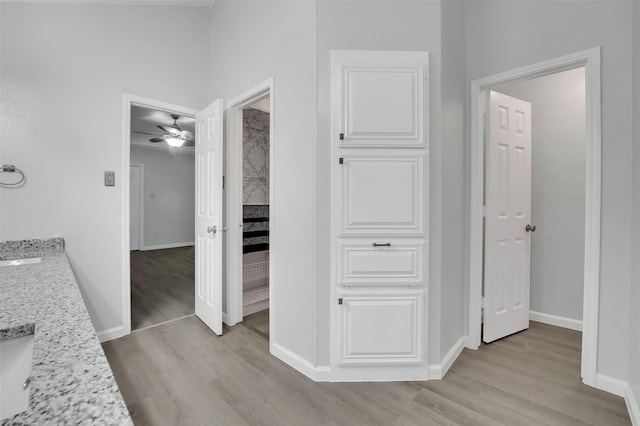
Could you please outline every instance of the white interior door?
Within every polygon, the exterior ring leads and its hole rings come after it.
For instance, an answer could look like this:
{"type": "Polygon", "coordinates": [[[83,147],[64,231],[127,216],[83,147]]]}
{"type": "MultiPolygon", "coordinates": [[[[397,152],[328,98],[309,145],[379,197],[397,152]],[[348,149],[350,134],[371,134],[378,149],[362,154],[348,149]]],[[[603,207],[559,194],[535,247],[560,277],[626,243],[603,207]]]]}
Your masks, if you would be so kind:
{"type": "Polygon", "coordinates": [[[492,91],[488,93],[486,145],[485,246],[484,291],[485,306],[483,342],[491,342],[529,327],[530,271],[530,256],[531,234],[528,230],[531,218],[531,105],[527,102],[492,91]]]}
{"type": "Polygon", "coordinates": [[[196,274],[195,279],[196,290],[195,301],[195,314],[218,335],[222,335],[222,244],[223,198],[222,194],[223,158],[223,101],[218,99],[196,115],[196,139],[195,152],[196,170],[195,257],[196,274]]]}
{"type": "Polygon", "coordinates": [[[140,165],[131,165],[130,168],[130,250],[140,250],[141,248],[140,236],[141,230],[140,216],[141,208],[142,174],[140,165]]]}

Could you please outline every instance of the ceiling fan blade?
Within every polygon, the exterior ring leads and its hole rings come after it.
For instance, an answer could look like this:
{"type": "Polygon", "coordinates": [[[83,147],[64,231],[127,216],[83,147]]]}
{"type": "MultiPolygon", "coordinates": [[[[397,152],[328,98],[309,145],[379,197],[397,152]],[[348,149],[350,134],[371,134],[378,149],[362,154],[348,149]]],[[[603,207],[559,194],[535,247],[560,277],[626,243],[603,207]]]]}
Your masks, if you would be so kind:
{"type": "Polygon", "coordinates": [[[187,130],[182,130],[182,132],[181,132],[184,138],[188,140],[193,140],[194,138],[194,136],[192,132],[187,130]]]}
{"type": "Polygon", "coordinates": [[[164,142],[166,140],[167,136],[161,136],[163,137],[153,138],[149,140],[149,141],[153,143],[162,142],[164,142]]]}
{"type": "Polygon", "coordinates": [[[132,133],[142,134],[147,135],[158,136],[162,136],[162,134],[157,133],[145,132],[132,130],[132,133]]]}
{"type": "Polygon", "coordinates": [[[158,125],[157,127],[164,131],[166,133],[168,133],[172,135],[179,135],[181,131],[171,126],[166,126],[158,125]]]}

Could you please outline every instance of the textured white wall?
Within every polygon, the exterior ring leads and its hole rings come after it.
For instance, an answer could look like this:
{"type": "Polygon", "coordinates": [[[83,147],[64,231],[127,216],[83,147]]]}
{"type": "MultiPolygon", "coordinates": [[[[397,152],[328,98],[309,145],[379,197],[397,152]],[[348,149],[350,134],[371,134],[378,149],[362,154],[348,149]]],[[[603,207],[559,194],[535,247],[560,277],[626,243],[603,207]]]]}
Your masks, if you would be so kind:
{"type": "Polygon", "coordinates": [[[273,158],[273,188],[270,223],[270,257],[272,261],[272,304],[278,307],[270,313],[274,333],[270,336],[273,342],[280,345],[312,363],[316,362],[316,326],[315,319],[316,285],[315,213],[316,195],[315,187],[316,153],[315,57],[316,3],[309,1],[233,1],[217,0],[210,9],[210,56],[209,91],[211,99],[220,97],[228,100],[241,94],[269,78],[274,78],[273,139],[270,146],[273,158]]]}
{"type": "Polygon", "coordinates": [[[194,242],[195,216],[195,167],[194,154],[176,154],[174,158],[169,151],[131,147],[131,163],[144,163],[144,249],[153,246],[194,242]]]}
{"type": "Polygon", "coordinates": [[[640,407],[640,282],[640,1],[635,0],[633,4],[633,124],[633,137],[634,141],[633,148],[633,207],[632,262],[630,310],[629,340],[630,344],[629,361],[629,380],[636,403],[640,407]]]}
{"type": "Polygon", "coordinates": [[[0,154],[3,162],[14,164],[26,172],[28,181],[24,187],[12,190],[0,189],[0,239],[17,239],[61,235],[65,238],[66,250],[97,332],[122,327],[122,242],[120,236],[123,223],[122,186],[123,173],[122,166],[122,94],[128,93],[196,108],[204,106],[207,100],[208,21],[206,8],[145,6],[37,4],[1,3],[0,8],[1,111],[0,154]],[[103,187],[103,173],[106,169],[116,171],[116,187],[103,187]],[[171,23],[181,31],[164,31],[167,22],[171,23]],[[171,65],[175,53],[180,55],[180,66],[171,65]]]}
{"type": "Polygon", "coordinates": [[[515,82],[495,88],[498,92],[530,102],[532,106],[532,223],[538,228],[532,236],[531,257],[531,310],[582,321],[584,278],[585,178],[586,164],[585,137],[585,76],[584,67],[532,80],[515,82]]]}
{"type": "Polygon", "coordinates": [[[600,314],[598,351],[598,373],[621,379],[627,378],[629,347],[629,282],[630,278],[632,150],[631,135],[632,82],[631,53],[631,1],[593,1],[585,2],[563,1],[480,1],[465,2],[466,52],[467,81],[597,46],[602,46],[602,192],[600,314]]]}

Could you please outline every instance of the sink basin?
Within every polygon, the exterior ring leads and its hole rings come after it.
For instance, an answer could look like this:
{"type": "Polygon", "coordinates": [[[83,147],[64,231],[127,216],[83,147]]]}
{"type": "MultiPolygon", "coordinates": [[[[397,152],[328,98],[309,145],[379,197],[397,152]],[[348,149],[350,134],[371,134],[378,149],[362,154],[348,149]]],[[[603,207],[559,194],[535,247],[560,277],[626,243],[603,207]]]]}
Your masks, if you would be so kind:
{"type": "Polygon", "coordinates": [[[37,257],[33,258],[28,258],[20,259],[8,260],[0,261],[0,267],[9,266],[14,266],[30,264],[40,263],[42,258],[40,257],[37,257]]]}
{"type": "Polygon", "coordinates": [[[32,365],[32,359],[34,338],[33,334],[8,340],[0,341],[0,358],[2,361],[0,364],[0,419],[6,419],[28,409],[30,389],[29,388],[32,365]]]}

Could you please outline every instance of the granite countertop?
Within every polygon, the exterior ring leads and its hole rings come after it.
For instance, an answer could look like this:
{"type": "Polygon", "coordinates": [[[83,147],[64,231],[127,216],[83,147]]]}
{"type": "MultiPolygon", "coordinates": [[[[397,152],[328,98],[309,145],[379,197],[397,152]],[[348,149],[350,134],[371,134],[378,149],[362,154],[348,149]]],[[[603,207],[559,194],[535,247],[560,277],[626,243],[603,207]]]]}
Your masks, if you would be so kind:
{"type": "Polygon", "coordinates": [[[50,240],[34,240],[0,243],[0,252],[4,259],[43,257],[40,263],[0,267],[0,331],[0,338],[7,339],[33,333],[35,327],[30,401],[28,410],[13,417],[2,421],[2,425],[81,424],[104,425],[132,425],[129,414],[92,324],[64,251],[62,239],[50,240]]]}

